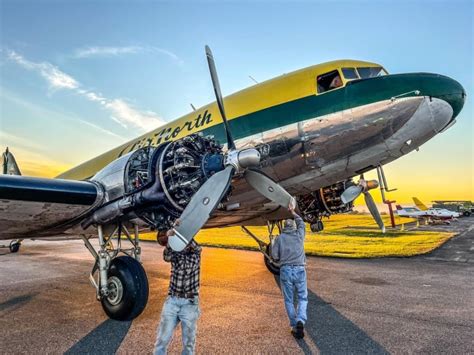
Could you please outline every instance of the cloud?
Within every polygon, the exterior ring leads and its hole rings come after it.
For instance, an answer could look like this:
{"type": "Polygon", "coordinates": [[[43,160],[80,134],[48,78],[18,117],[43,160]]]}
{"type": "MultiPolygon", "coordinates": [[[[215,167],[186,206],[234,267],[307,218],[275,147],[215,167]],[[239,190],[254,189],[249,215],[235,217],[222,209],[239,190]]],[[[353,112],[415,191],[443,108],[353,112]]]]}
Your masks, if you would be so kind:
{"type": "Polygon", "coordinates": [[[168,50],[162,48],[151,46],[124,46],[120,47],[106,46],[90,46],[88,47],[80,48],[75,50],[73,57],[77,58],[110,57],[130,54],[147,53],[155,53],[162,54],[170,58],[181,65],[185,62],[174,53],[168,50]]]}
{"type": "Polygon", "coordinates": [[[39,72],[42,77],[48,82],[51,88],[56,89],[77,89],[80,85],[74,78],[67,74],[61,71],[56,67],[49,63],[44,62],[38,63],[33,62],[26,59],[22,56],[14,51],[10,50],[7,53],[8,58],[13,61],[25,68],[25,69],[32,70],[39,72]]]}
{"type": "Polygon", "coordinates": [[[126,127],[130,125],[134,125],[142,128],[146,130],[157,128],[159,123],[155,113],[151,111],[139,111],[135,109],[129,104],[122,99],[114,99],[112,100],[107,100],[105,103],[105,107],[111,111],[114,114],[113,119],[118,120],[120,124],[124,125],[126,127]]]}
{"type": "Polygon", "coordinates": [[[168,56],[173,59],[179,64],[183,64],[185,62],[175,54],[172,52],[161,48],[155,47],[151,47],[151,49],[152,51],[167,55],[168,56]]]}
{"type": "MultiPolygon", "coordinates": [[[[26,69],[38,72],[49,84],[51,88],[58,89],[70,90],[92,102],[98,103],[112,114],[111,119],[118,123],[125,128],[134,127],[138,128],[143,131],[152,129],[157,127],[165,122],[154,111],[143,111],[139,110],[134,107],[124,99],[120,98],[108,98],[97,92],[82,88],[81,84],[71,76],[63,72],[55,66],[46,62],[36,63],[26,59],[15,51],[9,50],[7,53],[8,58],[26,69]]],[[[98,129],[104,129],[86,121],[82,121],[98,129]]]]}
{"type": "MultiPolygon", "coordinates": [[[[45,117],[66,120],[90,127],[99,132],[110,136],[120,140],[123,143],[127,139],[117,134],[88,121],[86,121],[78,117],[75,117],[69,114],[65,114],[50,110],[36,105],[26,101],[10,93],[4,88],[0,86],[0,97],[4,99],[26,108],[29,110],[45,117]]],[[[9,137],[6,135],[2,135],[2,132],[0,132],[0,138],[5,137],[9,137]]],[[[15,145],[19,143],[14,141],[15,145]]]]}
{"type": "Polygon", "coordinates": [[[134,54],[139,52],[143,52],[144,48],[139,46],[114,47],[101,47],[96,46],[90,47],[82,48],[75,50],[74,57],[78,58],[82,58],[116,56],[124,54],[134,54]]]}
{"type": "Polygon", "coordinates": [[[104,97],[100,94],[92,91],[78,90],[78,93],[91,101],[99,103],[112,114],[110,118],[125,128],[132,126],[138,127],[144,130],[150,130],[156,128],[165,122],[152,111],[141,111],[135,108],[124,99],[109,99],[104,97]]]}

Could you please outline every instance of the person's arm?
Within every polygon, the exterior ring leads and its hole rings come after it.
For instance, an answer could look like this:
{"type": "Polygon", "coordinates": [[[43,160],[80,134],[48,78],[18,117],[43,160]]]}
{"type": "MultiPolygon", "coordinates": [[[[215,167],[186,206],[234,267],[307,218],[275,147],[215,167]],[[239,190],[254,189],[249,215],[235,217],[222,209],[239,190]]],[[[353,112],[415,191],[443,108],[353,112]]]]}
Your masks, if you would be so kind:
{"type": "Polygon", "coordinates": [[[293,198],[288,207],[288,209],[292,214],[295,220],[297,231],[298,236],[302,239],[306,238],[305,237],[305,224],[302,218],[295,212],[296,204],[296,200],[293,198]]]}
{"type": "Polygon", "coordinates": [[[280,242],[279,237],[274,238],[271,245],[271,256],[274,261],[279,261],[280,257],[280,242]]]}
{"type": "MultiPolygon", "coordinates": [[[[167,244],[163,252],[163,258],[165,262],[172,262],[174,257],[176,256],[176,254],[169,246],[167,244]]],[[[166,233],[166,240],[167,242],[168,238],[174,235],[174,231],[171,227],[166,233]]],[[[178,226],[181,220],[177,219],[174,224],[174,226],[178,226]]]]}
{"type": "Polygon", "coordinates": [[[173,252],[169,246],[168,246],[164,249],[163,254],[163,258],[165,262],[171,262],[173,256],[173,252]]]}
{"type": "Polygon", "coordinates": [[[293,211],[293,215],[296,223],[297,232],[299,237],[303,239],[305,238],[305,224],[303,220],[298,214],[293,211]]]}

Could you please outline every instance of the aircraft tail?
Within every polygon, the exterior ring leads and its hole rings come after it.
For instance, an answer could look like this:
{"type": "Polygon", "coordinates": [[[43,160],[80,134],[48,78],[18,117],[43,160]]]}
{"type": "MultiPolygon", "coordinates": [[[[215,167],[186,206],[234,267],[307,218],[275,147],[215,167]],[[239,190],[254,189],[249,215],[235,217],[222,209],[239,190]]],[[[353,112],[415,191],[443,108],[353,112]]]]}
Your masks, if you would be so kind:
{"type": "Polygon", "coordinates": [[[428,210],[428,207],[421,202],[417,197],[413,197],[413,200],[415,204],[420,210],[425,211],[423,210],[428,210]]]}
{"type": "Polygon", "coordinates": [[[3,174],[12,175],[21,175],[21,172],[12,153],[9,151],[8,146],[3,154],[3,174]]]}
{"type": "Polygon", "coordinates": [[[402,206],[397,204],[396,207],[397,210],[403,210],[402,206]]]}

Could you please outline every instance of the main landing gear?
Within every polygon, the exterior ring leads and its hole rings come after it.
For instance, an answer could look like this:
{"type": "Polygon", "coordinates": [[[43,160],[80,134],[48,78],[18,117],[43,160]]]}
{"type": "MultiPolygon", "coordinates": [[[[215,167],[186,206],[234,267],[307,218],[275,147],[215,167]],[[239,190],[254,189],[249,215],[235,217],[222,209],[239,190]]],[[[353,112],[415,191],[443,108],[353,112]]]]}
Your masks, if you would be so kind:
{"type": "Polygon", "coordinates": [[[310,224],[310,228],[313,233],[320,232],[324,230],[324,225],[321,219],[319,219],[314,223],[310,224]]]}
{"type": "Polygon", "coordinates": [[[22,239],[17,239],[19,240],[13,240],[7,245],[0,245],[0,248],[8,248],[11,253],[17,253],[19,250],[21,245],[22,239]]]}
{"type": "Polygon", "coordinates": [[[98,226],[99,250],[96,251],[86,236],[82,236],[85,245],[96,260],[89,276],[90,281],[96,290],[96,297],[100,301],[105,312],[112,319],[124,321],[136,318],[144,309],[147,303],[149,291],[147,276],[140,262],[140,250],[138,235],[138,226],[132,225],[134,236],[132,237],[126,225],[120,222],[114,225],[98,226]],[[122,249],[122,241],[131,243],[131,247],[122,249]]]}
{"type": "Polygon", "coordinates": [[[279,233],[281,233],[282,227],[282,221],[275,221],[273,222],[268,222],[268,234],[269,242],[267,243],[256,236],[251,232],[244,226],[241,227],[243,231],[256,241],[259,247],[260,253],[261,251],[264,257],[264,261],[265,265],[270,272],[275,275],[280,275],[280,266],[275,262],[271,256],[271,248],[273,240],[276,236],[272,234],[276,226],[278,229],[279,233]]]}

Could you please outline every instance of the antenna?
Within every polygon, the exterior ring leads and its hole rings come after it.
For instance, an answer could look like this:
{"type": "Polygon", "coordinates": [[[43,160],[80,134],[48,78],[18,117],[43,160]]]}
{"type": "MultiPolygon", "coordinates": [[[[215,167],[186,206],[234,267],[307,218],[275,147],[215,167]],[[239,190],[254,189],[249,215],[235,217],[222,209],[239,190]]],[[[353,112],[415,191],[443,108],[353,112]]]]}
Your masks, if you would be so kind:
{"type": "Polygon", "coordinates": [[[196,111],[196,109],[192,103],[190,103],[191,108],[192,106],[193,111],[196,111]]]}
{"type": "Polygon", "coordinates": [[[248,75],[249,78],[257,84],[258,84],[258,81],[255,79],[250,75],[248,75]]]}

